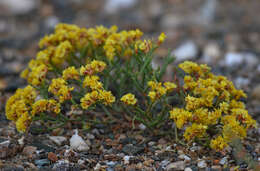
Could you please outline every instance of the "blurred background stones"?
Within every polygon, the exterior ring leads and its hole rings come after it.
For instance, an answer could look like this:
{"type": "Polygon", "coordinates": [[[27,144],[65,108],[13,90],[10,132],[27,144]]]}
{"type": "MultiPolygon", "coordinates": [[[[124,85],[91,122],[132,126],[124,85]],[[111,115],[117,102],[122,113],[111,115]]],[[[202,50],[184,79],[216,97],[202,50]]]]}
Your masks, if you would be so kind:
{"type": "Polygon", "coordinates": [[[203,63],[209,64],[217,74],[222,74],[233,80],[237,87],[245,90],[248,94],[249,112],[260,121],[260,92],[259,88],[260,84],[260,21],[257,16],[260,14],[260,5],[259,0],[175,0],[67,0],[0,0],[0,92],[1,90],[0,103],[1,113],[3,113],[5,101],[16,88],[24,86],[25,82],[19,78],[19,73],[26,65],[30,59],[34,57],[39,49],[37,45],[40,38],[47,34],[52,32],[56,24],[60,22],[71,23],[76,24],[82,27],[93,27],[97,25],[102,25],[106,26],[117,25],[120,30],[125,29],[134,29],[139,28],[145,33],[144,37],[156,37],[162,32],[166,33],[167,39],[162,48],[158,50],[154,65],[158,67],[163,56],[167,54],[169,48],[172,51],[171,54],[176,56],[176,63],[186,60],[192,60],[203,63]]]}

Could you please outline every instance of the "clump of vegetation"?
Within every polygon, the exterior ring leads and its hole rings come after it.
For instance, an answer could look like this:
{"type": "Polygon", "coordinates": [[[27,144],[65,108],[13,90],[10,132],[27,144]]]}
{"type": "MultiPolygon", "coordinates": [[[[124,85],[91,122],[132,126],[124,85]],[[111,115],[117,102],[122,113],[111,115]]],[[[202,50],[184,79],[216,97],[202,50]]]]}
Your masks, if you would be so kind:
{"type": "Polygon", "coordinates": [[[80,28],[75,25],[60,24],[55,27],[55,33],[46,36],[40,41],[39,46],[42,50],[38,52],[36,58],[31,60],[27,68],[21,73],[21,77],[27,80],[28,86],[22,89],[18,89],[14,95],[9,99],[6,105],[6,115],[8,119],[14,121],[18,131],[23,132],[28,130],[31,123],[37,121],[47,125],[51,129],[63,126],[70,122],[76,121],[84,123],[97,123],[96,113],[103,112],[113,119],[119,114],[126,114],[133,122],[137,121],[144,124],[150,130],[156,130],[167,123],[174,121],[176,130],[176,139],[178,129],[184,131],[183,136],[187,142],[197,141],[202,142],[214,149],[219,151],[225,148],[230,142],[233,135],[242,138],[246,137],[247,129],[254,127],[256,123],[248,113],[243,102],[238,100],[242,97],[247,97],[242,90],[237,90],[233,84],[223,76],[217,76],[211,73],[208,65],[201,65],[188,61],[181,63],[174,73],[174,80],[166,82],[162,79],[168,65],[175,60],[169,55],[164,58],[163,66],[155,70],[152,66],[153,53],[164,41],[166,37],[164,33],[160,34],[157,40],[142,40],[143,33],[139,30],[122,31],[118,32],[116,25],[109,28],[101,26],[94,28],[80,28]],[[187,74],[183,77],[179,72],[181,68],[187,74]],[[76,111],[83,111],[79,114],[74,114],[76,111]]]}

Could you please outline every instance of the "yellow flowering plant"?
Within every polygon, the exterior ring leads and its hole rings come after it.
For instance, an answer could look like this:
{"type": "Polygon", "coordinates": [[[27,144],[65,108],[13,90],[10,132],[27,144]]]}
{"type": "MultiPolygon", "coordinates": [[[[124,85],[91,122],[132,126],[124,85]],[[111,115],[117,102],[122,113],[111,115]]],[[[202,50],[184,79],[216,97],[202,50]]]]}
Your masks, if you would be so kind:
{"type": "Polygon", "coordinates": [[[170,111],[170,118],[174,120],[177,129],[184,130],[184,139],[189,142],[198,141],[203,142],[215,150],[220,151],[227,147],[234,137],[237,137],[242,139],[246,137],[247,131],[248,129],[256,126],[256,121],[250,116],[245,108],[245,104],[239,99],[246,98],[246,94],[241,90],[236,89],[232,82],[223,76],[217,76],[210,72],[210,67],[202,64],[200,65],[190,61],[186,61],[178,66],[185,72],[184,83],[180,92],[180,96],[183,102],[181,107],[173,107],[170,111]]]}
{"type": "Polygon", "coordinates": [[[8,119],[14,121],[18,131],[23,132],[28,131],[32,122],[39,122],[48,126],[48,130],[66,126],[68,123],[77,122],[82,126],[94,123],[108,121],[97,116],[107,116],[109,121],[118,118],[130,118],[134,127],[136,122],[144,124],[152,133],[163,126],[175,123],[176,138],[178,138],[177,129],[184,131],[183,136],[186,141],[206,141],[207,145],[217,150],[223,150],[231,140],[233,134],[242,138],[246,137],[246,133],[249,128],[255,126],[256,122],[249,115],[243,102],[238,99],[246,96],[242,90],[237,90],[231,81],[222,76],[217,76],[211,73],[208,65],[199,65],[188,60],[178,66],[187,74],[183,77],[177,72],[177,68],[173,73],[174,81],[163,81],[163,76],[167,68],[175,59],[169,55],[164,58],[163,65],[155,70],[152,66],[152,62],[156,49],[164,42],[166,35],[162,32],[156,40],[141,39],[143,34],[140,30],[119,31],[115,25],[109,28],[101,26],[94,28],[81,28],[75,25],[63,24],[58,24],[53,33],[44,37],[39,43],[40,50],[34,59],[30,61],[27,68],[21,73],[21,77],[27,80],[28,84],[25,88],[17,90],[14,95],[10,97],[6,104],[6,115],[8,119]]]}
{"type": "Polygon", "coordinates": [[[21,73],[21,77],[27,80],[28,86],[23,89],[18,89],[16,93],[9,99],[6,105],[6,115],[8,119],[12,120],[16,123],[18,131],[24,132],[28,129],[32,121],[39,121],[46,125],[47,124],[50,129],[65,125],[71,121],[90,122],[92,118],[97,119],[94,114],[102,111],[113,118],[112,114],[118,113],[122,114],[126,112],[135,120],[142,122],[150,128],[160,123],[159,120],[168,119],[167,111],[164,107],[163,116],[159,117],[153,109],[156,105],[159,99],[161,103],[164,96],[176,87],[174,83],[167,82],[163,85],[159,82],[162,78],[163,74],[166,70],[167,65],[174,61],[169,55],[166,59],[163,68],[155,71],[152,66],[153,51],[163,43],[166,37],[164,33],[159,36],[157,40],[141,40],[143,34],[140,30],[118,31],[116,25],[109,28],[101,26],[94,28],[81,28],[75,25],[63,24],[58,24],[55,29],[53,34],[48,35],[41,39],[39,43],[40,51],[37,53],[36,58],[30,61],[27,68],[21,73]],[[83,110],[82,116],[69,115],[67,110],[83,110]],[[151,80],[156,82],[155,87],[149,88],[151,80]],[[27,93],[31,96],[30,100],[23,96],[27,93]],[[155,94],[153,98],[149,89],[153,90],[155,94]],[[141,99],[136,100],[135,96],[141,99]]]}

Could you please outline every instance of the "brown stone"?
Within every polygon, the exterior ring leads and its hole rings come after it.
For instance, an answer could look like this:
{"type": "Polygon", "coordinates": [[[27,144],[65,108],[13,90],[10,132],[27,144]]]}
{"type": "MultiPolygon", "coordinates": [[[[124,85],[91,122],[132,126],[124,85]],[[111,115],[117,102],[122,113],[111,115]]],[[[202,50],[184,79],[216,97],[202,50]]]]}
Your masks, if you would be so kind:
{"type": "Polygon", "coordinates": [[[49,152],[48,155],[48,159],[53,162],[56,162],[58,159],[57,155],[55,153],[51,152],[49,152]]]}

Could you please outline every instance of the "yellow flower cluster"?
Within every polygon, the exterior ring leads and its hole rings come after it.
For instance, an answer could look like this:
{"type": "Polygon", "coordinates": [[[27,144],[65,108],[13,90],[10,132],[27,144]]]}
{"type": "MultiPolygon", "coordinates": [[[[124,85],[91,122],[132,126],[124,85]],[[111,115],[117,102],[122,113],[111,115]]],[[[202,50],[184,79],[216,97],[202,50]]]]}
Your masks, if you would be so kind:
{"type": "Polygon", "coordinates": [[[102,90],[104,89],[98,89],[100,90],[95,90],[89,93],[86,93],[84,97],[80,99],[81,105],[81,106],[83,109],[87,109],[92,105],[98,102],[99,101],[106,105],[108,105],[112,104],[115,100],[115,98],[110,91],[102,90]]]}
{"type": "Polygon", "coordinates": [[[246,136],[247,129],[256,125],[256,121],[252,119],[245,107],[244,103],[238,100],[242,97],[246,97],[246,94],[241,90],[236,89],[232,82],[223,76],[216,76],[210,72],[210,68],[206,65],[199,65],[190,61],[186,61],[178,66],[187,74],[184,78],[184,83],[183,87],[185,91],[185,108],[173,108],[170,112],[170,118],[175,121],[177,128],[182,129],[186,124],[184,138],[188,141],[195,139],[193,138],[209,137],[213,137],[210,144],[211,147],[217,150],[221,150],[227,146],[231,141],[234,136],[241,138],[247,137],[246,136]],[[213,128],[217,126],[221,128],[216,135],[210,135],[205,132],[208,129],[213,128]]]}
{"type": "Polygon", "coordinates": [[[79,80],[80,75],[77,69],[73,66],[71,67],[69,67],[63,70],[62,78],[65,80],[70,80],[74,79],[75,80],[79,80]]]}
{"type": "Polygon", "coordinates": [[[22,78],[27,79],[28,83],[29,83],[34,86],[37,86],[41,84],[44,80],[48,71],[48,67],[44,64],[38,63],[37,61],[33,60],[31,60],[29,64],[29,67],[22,72],[21,75],[22,78]]]}
{"type": "Polygon", "coordinates": [[[48,91],[52,93],[59,98],[59,102],[62,103],[66,100],[70,100],[72,97],[71,92],[74,88],[75,87],[71,87],[71,88],[67,86],[67,82],[62,78],[54,78],[56,79],[52,79],[52,81],[48,89],[48,91]]]}
{"type": "Polygon", "coordinates": [[[180,108],[175,108],[171,110],[170,113],[170,118],[175,120],[175,125],[176,123],[177,128],[181,129],[184,125],[185,124],[189,122],[192,117],[192,113],[184,109],[180,108]]]}
{"type": "Polygon", "coordinates": [[[28,126],[29,126],[31,121],[31,117],[29,113],[30,111],[30,107],[29,107],[34,101],[37,95],[37,93],[35,89],[31,86],[28,86],[23,89],[18,89],[14,95],[9,98],[6,104],[6,115],[7,119],[11,120],[16,122],[16,126],[18,131],[20,131],[24,132],[28,126]]]}
{"type": "MultiPolygon", "coordinates": [[[[42,50],[36,55],[36,59],[31,61],[28,67],[21,74],[22,78],[27,79],[28,83],[32,85],[37,86],[41,84],[45,78],[48,71],[53,71],[53,67],[61,67],[68,64],[76,58],[79,60],[77,55],[74,54],[81,53],[83,48],[87,48],[85,56],[81,56],[84,58],[88,56],[92,57],[96,57],[97,54],[104,56],[109,60],[113,60],[115,56],[120,56],[123,58],[128,59],[139,49],[144,52],[148,52],[152,47],[152,40],[146,40],[142,41],[141,38],[143,34],[140,30],[136,29],[136,30],[125,31],[125,30],[118,32],[116,25],[108,28],[102,26],[98,26],[95,28],[81,28],[75,25],[65,24],[58,24],[55,28],[54,33],[46,36],[39,41],[39,46],[42,50]]],[[[164,41],[166,36],[163,32],[158,38],[158,44],[160,44],[164,41]]],[[[86,74],[91,74],[92,70],[92,66],[87,65],[85,69],[86,74]]],[[[102,70],[103,64],[97,63],[100,73],[102,70]]]]}
{"type": "Polygon", "coordinates": [[[221,136],[217,136],[217,137],[212,140],[211,139],[210,146],[211,148],[217,150],[215,151],[220,151],[227,147],[228,145],[224,138],[221,136]]]}
{"type": "Polygon", "coordinates": [[[81,67],[80,70],[80,74],[84,76],[85,74],[85,77],[82,86],[85,88],[90,88],[91,90],[91,92],[86,93],[85,96],[80,99],[82,109],[88,109],[89,107],[97,102],[101,102],[106,105],[108,105],[114,102],[115,100],[115,98],[110,91],[108,91],[104,90],[102,82],[98,81],[100,80],[99,76],[92,74],[96,74],[103,71],[105,69],[106,65],[107,64],[101,61],[93,60],[91,63],[81,67]]]}
{"type": "Polygon", "coordinates": [[[171,92],[177,87],[176,84],[175,84],[171,82],[166,82],[162,84],[161,82],[150,81],[149,80],[148,85],[151,89],[151,91],[149,91],[148,95],[151,100],[154,101],[158,99],[162,96],[166,94],[166,93],[170,93],[171,92]]]}
{"type": "Polygon", "coordinates": [[[73,48],[70,42],[68,41],[63,41],[65,42],[61,42],[56,48],[53,56],[51,59],[51,62],[55,65],[60,65],[64,63],[64,60],[65,62],[67,57],[68,59],[70,54],[73,50],[73,48]]]}
{"type": "Polygon", "coordinates": [[[120,100],[127,105],[135,105],[137,103],[137,99],[136,99],[134,94],[129,93],[127,94],[123,96],[122,96],[120,100]]]}
{"type": "Polygon", "coordinates": [[[184,133],[184,137],[187,141],[191,141],[189,140],[196,138],[194,137],[199,138],[201,138],[205,136],[207,128],[207,126],[201,124],[197,124],[195,123],[191,125],[192,126],[187,127],[184,133]]]}
{"type": "Polygon", "coordinates": [[[32,110],[31,112],[32,116],[33,116],[38,113],[47,112],[45,111],[51,112],[55,112],[53,113],[59,114],[60,112],[60,104],[56,101],[52,99],[49,100],[45,99],[41,99],[37,101],[32,105],[32,110]]]}
{"type": "Polygon", "coordinates": [[[106,65],[107,64],[101,61],[95,60],[94,59],[91,63],[81,67],[80,70],[80,74],[83,75],[91,75],[101,72],[105,69],[106,65]]]}

